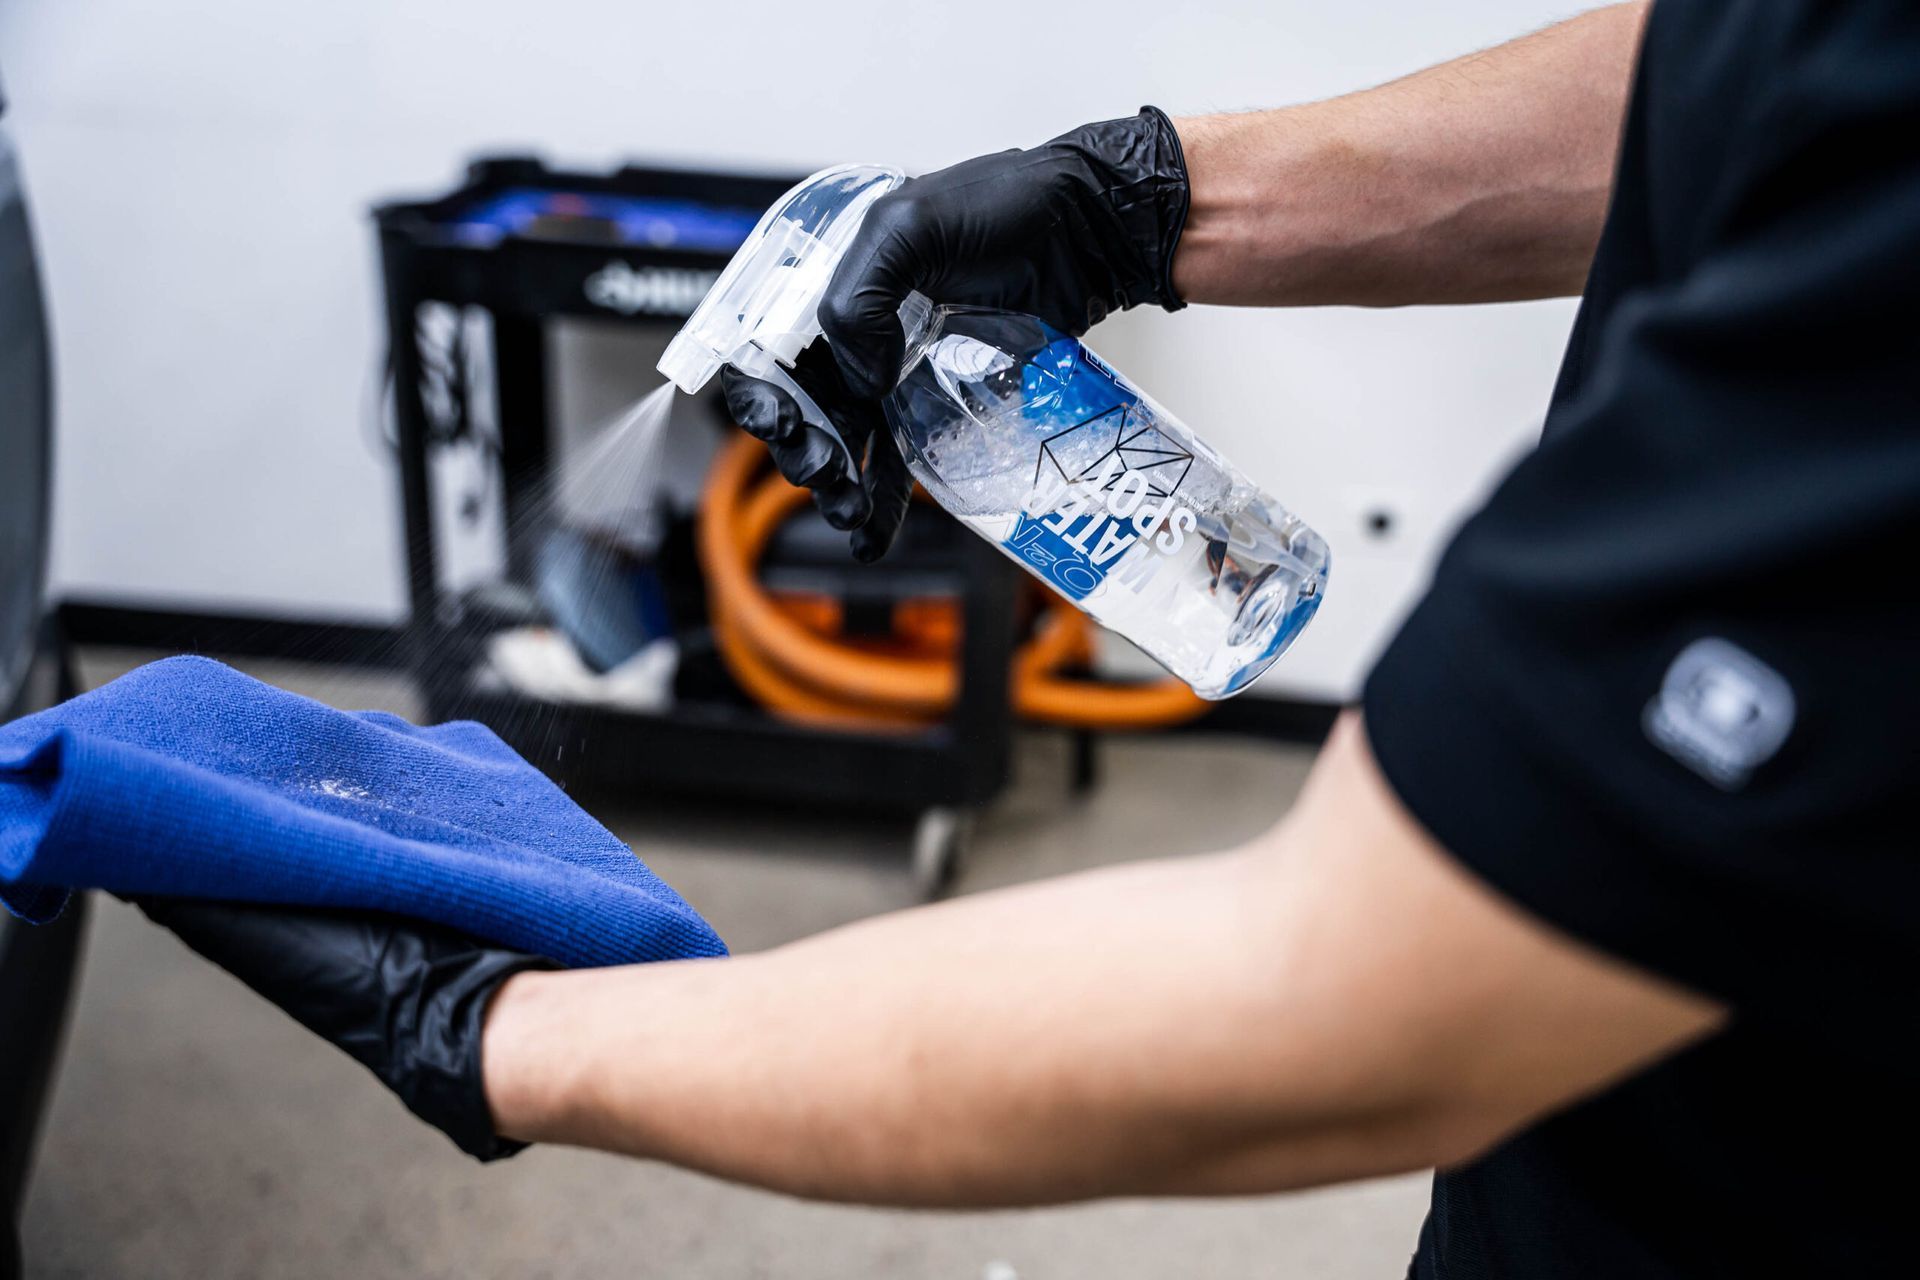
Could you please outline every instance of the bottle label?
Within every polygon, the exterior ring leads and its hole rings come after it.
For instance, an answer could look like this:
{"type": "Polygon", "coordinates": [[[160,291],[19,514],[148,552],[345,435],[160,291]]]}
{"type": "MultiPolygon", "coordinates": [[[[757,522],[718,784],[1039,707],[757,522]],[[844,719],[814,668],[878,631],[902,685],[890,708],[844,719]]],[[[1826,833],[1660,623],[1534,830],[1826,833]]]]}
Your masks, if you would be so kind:
{"type": "Polygon", "coordinates": [[[1196,526],[1198,517],[1179,497],[1180,486],[1193,466],[1193,454],[1165,437],[1151,419],[1150,410],[1132,398],[1044,439],[1037,456],[1032,492],[1004,545],[1070,599],[1085,600],[1137,547],[1145,550],[1121,572],[1124,579],[1151,577],[1161,558],[1177,555],[1196,526]]]}

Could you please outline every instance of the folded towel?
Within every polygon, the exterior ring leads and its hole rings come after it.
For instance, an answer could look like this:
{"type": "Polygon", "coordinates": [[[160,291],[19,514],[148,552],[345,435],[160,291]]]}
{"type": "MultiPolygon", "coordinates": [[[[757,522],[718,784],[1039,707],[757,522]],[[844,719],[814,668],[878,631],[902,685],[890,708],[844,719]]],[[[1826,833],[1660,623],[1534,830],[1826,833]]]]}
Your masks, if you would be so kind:
{"type": "Polygon", "coordinates": [[[385,712],[339,712],[202,658],[180,657],[153,663],[62,705],[0,727],[0,904],[32,921],[52,919],[72,889],[378,910],[432,921],[575,967],[724,954],[724,945],[706,922],[630,850],[484,727],[465,721],[421,729],[385,712]]]}

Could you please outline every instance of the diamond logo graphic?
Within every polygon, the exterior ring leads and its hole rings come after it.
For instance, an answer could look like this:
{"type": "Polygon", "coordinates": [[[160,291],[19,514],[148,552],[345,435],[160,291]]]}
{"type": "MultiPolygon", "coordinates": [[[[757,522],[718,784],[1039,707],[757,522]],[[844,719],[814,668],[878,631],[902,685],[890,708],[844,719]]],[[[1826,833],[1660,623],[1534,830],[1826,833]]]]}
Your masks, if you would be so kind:
{"type": "MultiPolygon", "coordinates": [[[[1156,425],[1149,409],[1128,400],[1042,440],[1037,458],[1029,509],[1023,510],[1002,546],[1069,599],[1084,600],[1126,556],[1130,549],[1151,538],[1177,506],[1173,498],[1193,467],[1194,455],[1168,438],[1156,425]]],[[[1174,519],[1184,516],[1191,526],[1192,516],[1182,508],[1174,519]]]]}
{"type": "Polygon", "coordinates": [[[1138,404],[1120,405],[1045,439],[1041,444],[1034,480],[1036,487],[1049,469],[1063,481],[1076,482],[1096,478],[1116,453],[1120,462],[1102,488],[1110,490],[1131,470],[1143,474],[1150,497],[1163,502],[1175,494],[1193,466],[1193,454],[1167,438],[1138,404]]]}

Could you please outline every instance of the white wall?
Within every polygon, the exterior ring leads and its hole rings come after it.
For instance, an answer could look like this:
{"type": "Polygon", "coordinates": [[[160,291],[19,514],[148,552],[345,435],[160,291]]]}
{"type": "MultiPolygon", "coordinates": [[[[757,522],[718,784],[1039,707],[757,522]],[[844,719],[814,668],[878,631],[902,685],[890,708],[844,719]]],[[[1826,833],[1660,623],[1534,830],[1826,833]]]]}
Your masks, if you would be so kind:
{"type": "MultiPolygon", "coordinates": [[[[652,4],[598,0],[0,0],[0,58],[39,216],[56,329],[60,404],[55,590],[380,619],[398,617],[403,599],[395,486],[368,425],[379,330],[368,203],[379,196],[435,190],[475,151],[521,146],[584,165],[635,158],[786,169],[862,157],[926,168],[1155,102],[1177,113],[1292,102],[1359,87],[1564,15],[1571,0],[1373,1],[1241,0],[1209,6],[1134,0],[1079,6],[1009,1],[652,4]]],[[[1458,312],[1223,312],[1124,318],[1096,333],[1094,343],[1333,540],[1337,567],[1323,616],[1262,690],[1344,693],[1422,577],[1441,530],[1536,425],[1571,308],[1549,304],[1458,312]],[[1371,546],[1356,526],[1376,501],[1407,518],[1399,537],[1371,546]]]]}

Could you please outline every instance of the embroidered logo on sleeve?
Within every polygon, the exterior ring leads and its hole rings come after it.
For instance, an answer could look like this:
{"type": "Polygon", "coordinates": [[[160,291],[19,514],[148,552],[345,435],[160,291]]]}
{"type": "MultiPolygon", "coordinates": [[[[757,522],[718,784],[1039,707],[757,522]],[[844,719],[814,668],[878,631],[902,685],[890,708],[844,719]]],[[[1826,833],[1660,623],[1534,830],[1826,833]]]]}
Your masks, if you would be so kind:
{"type": "Polygon", "coordinates": [[[1783,744],[1795,721],[1796,705],[1792,689],[1778,673],[1750,653],[1724,639],[1708,637],[1690,643],[1670,665],[1658,694],[1649,702],[1642,720],[1647,735],[1656,745],[1719,788],[1731,791],[1743,786],[1755,768],[1771,758],[1783,744]]]}

